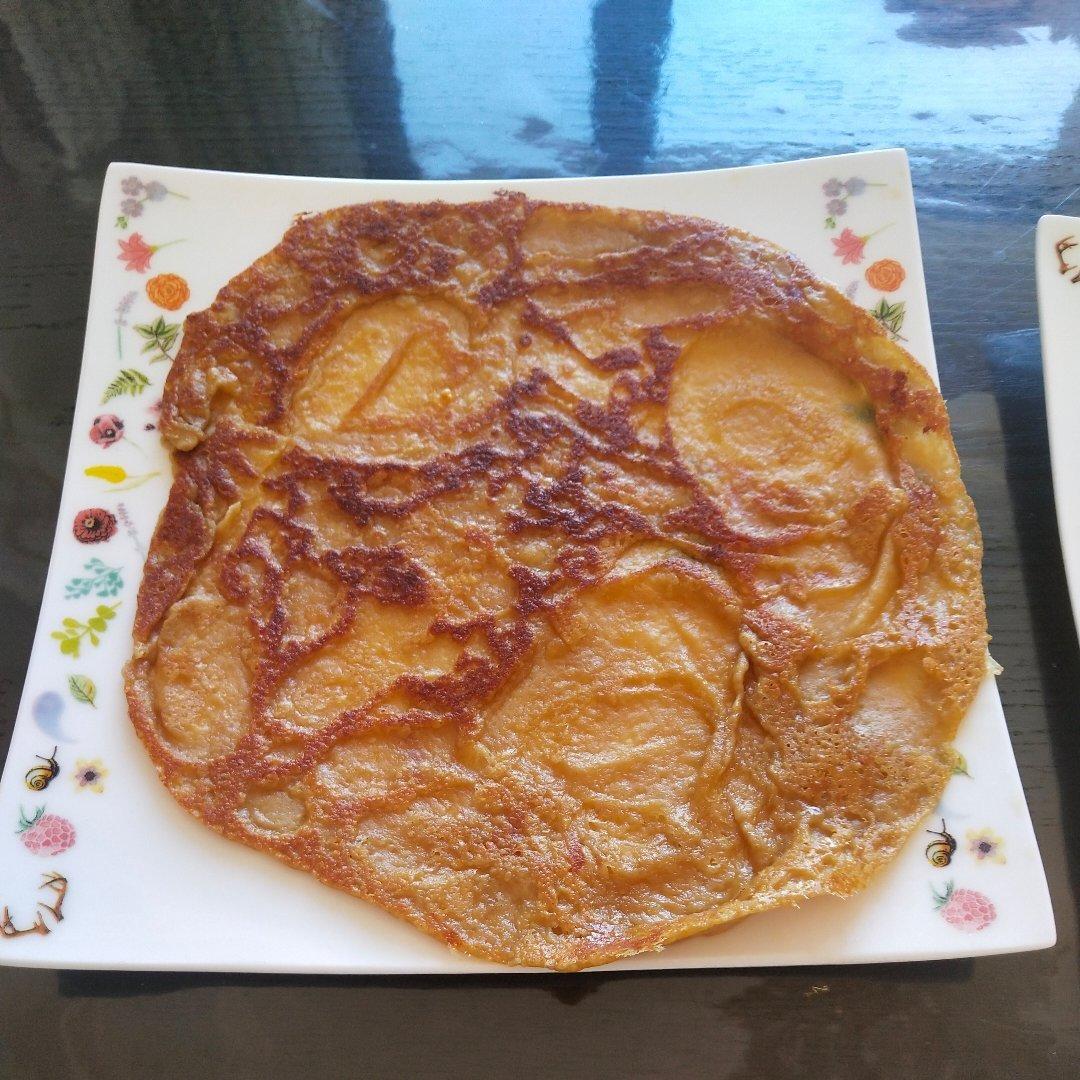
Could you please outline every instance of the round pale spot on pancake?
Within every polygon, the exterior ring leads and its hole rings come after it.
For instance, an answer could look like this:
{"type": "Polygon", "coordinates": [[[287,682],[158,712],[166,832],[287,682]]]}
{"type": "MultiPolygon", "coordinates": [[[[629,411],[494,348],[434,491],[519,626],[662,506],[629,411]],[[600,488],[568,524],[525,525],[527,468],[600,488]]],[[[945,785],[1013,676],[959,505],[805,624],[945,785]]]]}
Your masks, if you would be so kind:
{"type": "Polygon", "coordinates": [[[252,644],[244,611],[207,594],[188,597],[170,608],[157,639],[157,659],[151,669],[150,684],[159,727],[163,737],[176,748],[207,759],[231,751],[249,724],[249,694],[253,665],[252,644]]]}
{"type": "Polygon", "coordinates": [[[415,423],[448,437],[455,421],[471,414],[494,400],[510,372],[511,341],[496,322],[486,325],[445,300],[401,296],[360,306],[343,320],[331,338],[315,350],[308,362],[308,375],[295,393],[288,431],[304,438],[318,440],[333,438],[339,445],[355,438],[367,447],[408,456],[416,441],[415,423]]]}
{"type": "Polygon", "coordinates": [[[249,821],[257,828],[266,830],[273,833],[293,833],[303,825],[306,817],[306,808],[303,800],[284,790],[274,790],[249,794],[245,804],[245,808],[249,821]]]}
{"type": "Polygon", "coordinates": [[[683,352],[672,387],[671,424],[676,446],[708,491],[733,510],[739,523],[769,525],[802,519],[824,521],[834,520],[871,485],[891,482],[889,466],[864,390],[824,361],[768,326],[739,319],[703,333],[683,352]]]}
{"type": "Polygon", "coordinates": [[[924,709],[923,703],[941,696],[943,680],[920,651],[898,650],[895,654],[881,658],[869,670],[850,721],[854,730],[874,745],[886,746],[892,743],[931,747],[937,745],[942,740],[941,717],[935,712],[924,709]]]}
{"type": "Polygon", "coordinates": [[[905,507],[908,498],[896,482],[865,391],[859,385],[773,328],[739,319],[701,334],[684,352],[672,388],[671,422],[675,445],[705,489],[719,504],[729,525],[742,532],[764,553],[756,572],[757,587],[763,596],[782,595],[801,610],[826,641],[841,639],[870,625],[890,598],[899,579],[889,528],[905,507]]]}

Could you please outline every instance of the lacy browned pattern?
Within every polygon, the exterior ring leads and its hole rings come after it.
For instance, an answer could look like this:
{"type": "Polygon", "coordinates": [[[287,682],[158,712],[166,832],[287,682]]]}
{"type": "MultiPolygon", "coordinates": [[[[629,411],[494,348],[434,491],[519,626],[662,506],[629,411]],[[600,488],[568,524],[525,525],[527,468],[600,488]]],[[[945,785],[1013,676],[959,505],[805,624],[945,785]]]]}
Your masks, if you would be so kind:
{"type": "Polygon", "coordinates": [[[975,514],[961,483],[943,402],[925,371],[852,305],[772,245],[709,222],[660,214],[541,203],[513,195],[471,205],[372,203],[299,218],[275,250],[227,285],[209,310],[190,317],[163,403],[161,432],[175,450],[176,480],[153,541],[140,594],[128,688],[132,718],[174,797],[209,825],[389,909],[456,948],[501,962],[575,969],[637,952],[783,903],[859,889],[931,810],[950,772],[948,745],[984,671],[986,641],[975,514]]]}

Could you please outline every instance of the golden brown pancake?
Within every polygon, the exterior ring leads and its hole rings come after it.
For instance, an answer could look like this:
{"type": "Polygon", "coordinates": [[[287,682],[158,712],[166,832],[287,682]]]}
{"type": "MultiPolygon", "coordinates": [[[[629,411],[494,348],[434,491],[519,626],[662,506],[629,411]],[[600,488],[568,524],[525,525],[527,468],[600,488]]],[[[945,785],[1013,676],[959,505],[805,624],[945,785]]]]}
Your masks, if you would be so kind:
{"type": "Polygon", "coordinates": [[[637,953],[784,904],[857,892],[897,851],[938,798],[951,769],[949,744],[986,668],[977,517],[962,484],[943,402],[927,373],[867,316],[776,246],[706,220],[505,197],[466,205],[374,203],[299,218],[275,249],[225,286],[210,309],[191,316],[163,398],[161,433],[174,451],[175,481],[155,534],[141,587],[127,688],[132,719],[172,796],[210,827],[387,909],[462,952],[503,963],[577,969],[637,953]]]}

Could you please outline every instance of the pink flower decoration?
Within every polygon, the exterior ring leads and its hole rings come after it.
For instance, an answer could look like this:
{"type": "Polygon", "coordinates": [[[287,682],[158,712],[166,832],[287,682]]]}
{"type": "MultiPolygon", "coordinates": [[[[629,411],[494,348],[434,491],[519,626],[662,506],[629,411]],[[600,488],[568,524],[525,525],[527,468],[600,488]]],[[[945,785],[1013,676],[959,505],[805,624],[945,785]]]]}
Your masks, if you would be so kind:
{"type": "Polygon", "coordinates": [[[149,268],[151,259],[157,247],[147,244],[139,233],[135,233],[128,238],[118,240],[120,251],[118,258],[125,263],[125,269],[131,271],[144,272],[149,268]]]}
{"type": "Polygon", "coordinates": [[[849,228],[845,228],[837,239],[832,237],[831,241],[834,246],[834,254],[842,259],[843,265],[862,262],[865,246],[870,237],[857,235],[849,228]]]}
{"type": "Polygon", "coordinates": [[[122,438],[124,433],[124,422],[114,414],[103,414],[94,418],[89,434],[91,441],[100,446],[107,448],[122,438]]]}

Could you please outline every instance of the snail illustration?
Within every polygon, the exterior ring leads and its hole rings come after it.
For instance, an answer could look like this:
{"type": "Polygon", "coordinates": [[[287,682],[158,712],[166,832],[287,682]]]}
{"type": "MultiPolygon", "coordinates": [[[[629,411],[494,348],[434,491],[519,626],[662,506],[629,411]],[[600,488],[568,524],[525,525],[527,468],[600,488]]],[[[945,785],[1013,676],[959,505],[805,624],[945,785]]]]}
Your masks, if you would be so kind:
{"type": "Polygon", "coordinates": [[[48,758],[41,755],[34,755],[46,764],[31,767],[25,775],[25,782],[28,788],[34,791],[43,791],[59,773],[59,764],[55,757],[58,748],[54,746],[52,753],[48,758]]]}
{"type": "Polygon", "coordinates": [[[954,836],[947,831],[945,820],[942,818],[942,830],[925,830],[929,834],[939,838],[927,844],[925,854],[929,862],[936,867],[945,867],[949,865],[957,848],[957,842],[954,836]]]}

